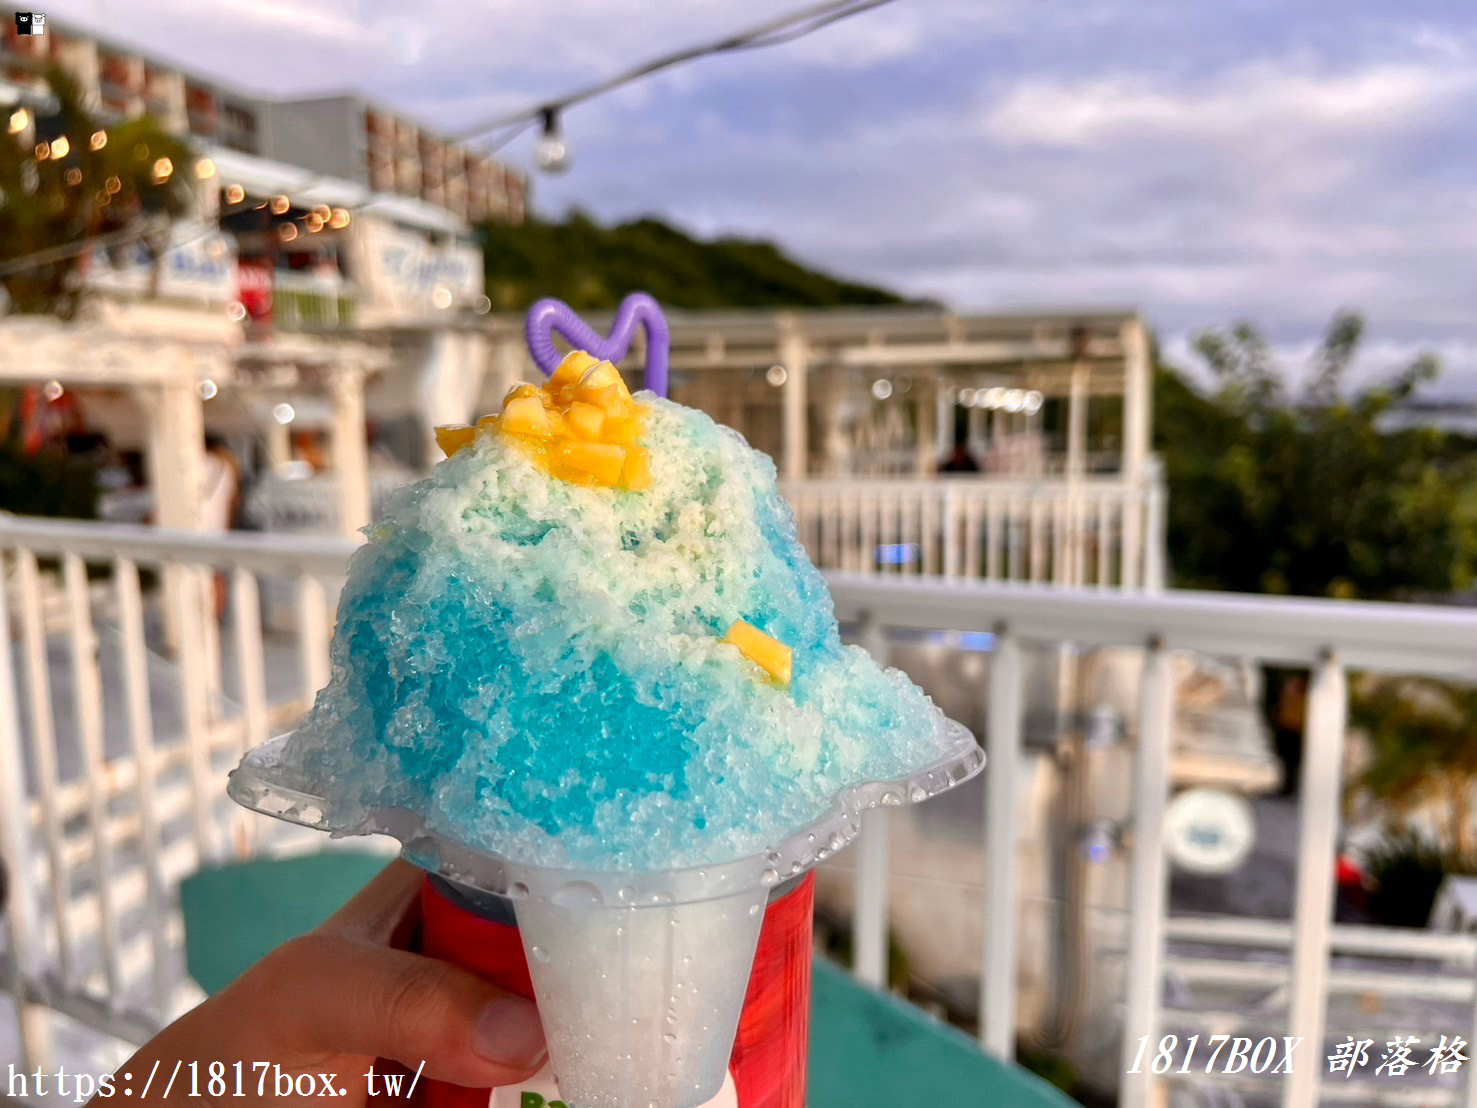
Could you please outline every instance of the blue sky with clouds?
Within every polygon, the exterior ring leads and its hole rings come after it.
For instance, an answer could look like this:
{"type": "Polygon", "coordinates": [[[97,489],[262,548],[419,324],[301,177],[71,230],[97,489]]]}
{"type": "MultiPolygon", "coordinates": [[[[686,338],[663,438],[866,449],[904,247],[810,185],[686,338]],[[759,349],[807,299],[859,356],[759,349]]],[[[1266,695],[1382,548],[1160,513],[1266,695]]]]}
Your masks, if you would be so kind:
{"type": "MultiPolygon", "coordinates": [[[[1262,324],[1295,359],[1339,306],[1363,308],[1372,323],[1365,368],[1393,365],[1423,346],[1441,351],[1449,368],[1438,392],[1477,398],[1477,263],[1477,10],[1462,2],[1127,0],[901,0],[788,46],[704,60],[571,111],[564,124],[576,162],[566,177],[538,179],[535,206],[550,215],[576,204],[609,219],[654,212],[701,232],[771,237],[816,265],[974,310],[1013,305],[1137,304],[1176,351],[1194,329],[1245,317],[1262,324]]],[[[650,55],[797,7],[801,0],[695,0],[663,5],[612,0],[432,0],[414,5],[314,0],[66,0],[47,12],[275,95],[355,87],[451,130],[562,91],[650,55]]],[[[529,138],[509,146],[508,160],[526,165],[533,149],[529,138]]]]}

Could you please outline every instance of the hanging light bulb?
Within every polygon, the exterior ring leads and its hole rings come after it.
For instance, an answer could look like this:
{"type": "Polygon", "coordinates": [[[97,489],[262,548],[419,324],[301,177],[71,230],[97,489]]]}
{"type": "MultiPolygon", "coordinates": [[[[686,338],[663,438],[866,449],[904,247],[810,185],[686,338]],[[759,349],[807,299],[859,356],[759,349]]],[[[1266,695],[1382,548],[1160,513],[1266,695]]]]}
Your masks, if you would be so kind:
{"type": "Polygon", "coordinates": [[[97,151],[102,149],[106,146],[108,139],[106,131],[102,130],[98,130],[93,133],[90,138],[90,145],[92,150],[97,151]]]}
{"type": "Polygon", "coordinates": [[[550,108],[542,111],[542,133],[538,141],[535,152],[535,158],[538,168],[546,173],[557,174],[567,171],[572,160],[562,134],[557,113],[554,109],[550,108]]]}
{"type": "Polygon", "coordinates": [[[203,180],[209,179],[215,176],[216,172],[216,166],[213,160],[207,157],[200,159],[196,162],[195,169],[197,178],[203,180]]]}
{"type": "Polygon", "coordinates": [[[230,184],[225,191],[225,198],[229,204],[238,204],[243,202],[245,195],[245,190],[240,184],[230,184]]]}
{"type": "Polygon", "coordinates": [[[70,142],[66,135],[62,135],[55,139],[51,144],[50,152],[52,157],[58,159],[65,158],[70,151],[70,142]]]}
{"type": "Polygon", "coordinates": [[[279,215],[285,214],[288,210],[290,206],[290,201],[286,195],[279,195],[272,198],[270,202],[270,209],[272,214],[279,215]]]}
{"type": "Polygon", "coordinates": [[[30,113],[24,108],[19,108],[10,113],[8,128],[10,134],[18,134],[28,126],[30,119],[30,113]]]}

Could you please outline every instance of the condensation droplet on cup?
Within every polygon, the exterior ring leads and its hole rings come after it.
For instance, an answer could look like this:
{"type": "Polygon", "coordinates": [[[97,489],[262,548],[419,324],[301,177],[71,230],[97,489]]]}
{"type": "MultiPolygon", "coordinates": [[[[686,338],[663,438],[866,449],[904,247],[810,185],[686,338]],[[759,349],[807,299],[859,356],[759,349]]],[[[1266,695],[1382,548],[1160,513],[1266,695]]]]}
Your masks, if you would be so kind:
{"type": "Polygon", "coordinates": [[[896,791],[888,790],[882,795],[882,804],[885,806],[899,806],[902,802],[902,798],[896,791]]]}
{"type": "Polygon", "coordinates": [[[636,895],[634,888],[630,886],[625,886],[619,889],[618,894],[621,901],[629,903],[634,900],[636,895]]]}
{"type": "Polygon", "coordinates": [[[551,957],[548,951],[537,945],[531,946],[531,952],[534,958],[541,963],[546,964],[550,962],[551,957]]]}
{"type": "MultiPolygon", "coordinates": [[[[759,914],[760,908],[760,904],[754,904],[750,906],[748,914],[752,916],[759,914]]],[[[690,957],[686,960],[690,962],[690,957]]]]}
{"type": "Polygon", "coordinates": [[[766,886],[770,886],[776,883],[779,879],[778,871],[772,868],[767,868],[761,875],[760,882],[766,886]]]}
{"type": "Polygon", "coordinates": [[[673,1032],[668,1032],[663,1035],[664,1041],[670,1044],[675,1044],[677,1041],[677,1037],[673,1032]]]}
{"type": "Polygon", "coordinates": [[[910,790],[910,799],[915,803],[925,801],[928,797],[928,793],[919,785],[914,784],[910,790]]]}

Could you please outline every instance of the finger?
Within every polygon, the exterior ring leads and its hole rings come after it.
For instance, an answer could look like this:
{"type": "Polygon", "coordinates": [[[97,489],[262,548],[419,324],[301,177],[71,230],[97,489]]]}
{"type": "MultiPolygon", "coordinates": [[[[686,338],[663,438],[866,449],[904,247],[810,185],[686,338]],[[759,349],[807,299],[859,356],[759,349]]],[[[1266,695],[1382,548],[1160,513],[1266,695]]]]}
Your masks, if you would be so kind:
{"type": "Polygon", "coordinates": [[[300,1043],[306,1052],[320,1051],[389,1058],[413,1070],[424,1060],[426,1073],[433,1078],[473,1087],[501,1086],[523,1080],[539,1070],[548,1052],[534,1002],[507,994],[450,963],[333,934],[314,933],[286,943],[240,980],[251,1001],[292,1026],[283,1029],[285,1040],[300,1043]]]}
{"type": "Polygon", "coordinates": [[[320,926],[319,931],[396,947],[406,947],[419,924],[419,892],[426,875],[422,869],[397,858],[389,864],[343,907],[320,926]]]}

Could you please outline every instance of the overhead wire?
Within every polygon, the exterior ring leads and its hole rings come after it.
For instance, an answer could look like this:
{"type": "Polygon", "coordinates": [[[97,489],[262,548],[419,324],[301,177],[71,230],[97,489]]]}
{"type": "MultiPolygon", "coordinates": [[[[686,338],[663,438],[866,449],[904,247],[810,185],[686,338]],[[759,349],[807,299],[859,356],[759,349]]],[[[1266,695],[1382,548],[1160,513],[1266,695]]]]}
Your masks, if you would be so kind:
{"type": "MultiPolygon", "coordinates": [[[[497,116],[447,136],[453,142],[466,143],[493,130],[501,133],[478,147],[484,154],[499,151],[542,121],[555,119],[563,110],[643,78],[702,57],[787,44],[840,21],[891,3],[896,0],[828,0],[771,19],[744,30],[664,54],[617,74],[550,100],[541,100],[521,110],[497,116]]],[[[141,239],[159,230],[155,225],[145,225],[69,242],[0,262],[0,276],[8,276],[82,254],[96,247],[107,247],[141,239]]],[[[329,174],[312,173],[290,189],[298,193],[338,179],[329,174]]],[[[210,235],[217,228],[208,226],[200,232],[171,246],[188,245],[210,235]]],[[[343,208],[356,214],[375,202],[375,195],[343,208]]]]}

